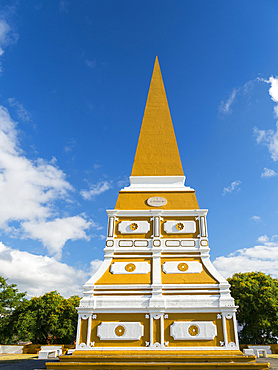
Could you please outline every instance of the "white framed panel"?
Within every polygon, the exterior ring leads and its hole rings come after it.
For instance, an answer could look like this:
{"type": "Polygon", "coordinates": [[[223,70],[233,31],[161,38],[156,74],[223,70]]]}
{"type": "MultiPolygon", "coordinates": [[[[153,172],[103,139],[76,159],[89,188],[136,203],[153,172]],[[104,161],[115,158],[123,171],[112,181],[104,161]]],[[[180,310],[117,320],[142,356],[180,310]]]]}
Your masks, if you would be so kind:
{"type": "Polygon", "coordinates": [[[150,223],[147,221],[139,221],[135,220],[137,221],[121,221],[118,225],[118,231],[122,234],[146,234],[150,229],[150,223]]]}
{"type": "Polygon", "coordinates": [[[169,262],[165,262],[162,266],[163,272],[167,274],[174,274],[197,273],[201,273],[203,269],[201,263],[197,261],[167,261],[169,262]]]}
{"type": "Polygon", "coordinates": [[[170,335],[176,340],[213,340],[217,334],[217,328],[215,324],[211,321],[199,321],[201,322],[193,321],[180,321],[178,322],[174,322],[170,327],[170,335]]]}
{"type": "Polygon", "coordinates": [[[166,221],[164,224],[164,231],[168,234],[188,234],[195,233],[196,231],[196,222],[194,221],[166,221]]]}
{"type": "Polygon", "coordinates": [[[128,262],[114,262],[111,266],[109,271],[113,274],[146,274],[150,272],[150,263],[146,262],[133,262],[135,261],[130,262],[126,261],[128,262]]]}
{"type": "Polygon", "coordinates": [[[143,325],[139,322],[102,322],[97,328],[97,336],[102,340],[139,340],[143,336],[144,330],[143,325]]]}
{"type": "Polygon", "coordinates": [[[193,240],[181,240],[181,246],[184,247],[194,247],[195,245],[195,241],[193,240]]]}

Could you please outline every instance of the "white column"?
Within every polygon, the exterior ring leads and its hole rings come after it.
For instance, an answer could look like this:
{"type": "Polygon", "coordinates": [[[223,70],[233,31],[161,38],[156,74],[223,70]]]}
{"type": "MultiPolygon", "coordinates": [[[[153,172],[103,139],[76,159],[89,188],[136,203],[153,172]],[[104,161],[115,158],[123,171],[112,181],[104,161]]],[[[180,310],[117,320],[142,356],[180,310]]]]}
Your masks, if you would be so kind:
{"type": "Polygon", "coordinates": [[[204,216],[201,216],[200,219],[200,231],[201,237],[205,237],[207,236],[206,225],[206,221],[204,216]]]}
{"type": "Polygon", "coordinates": [[[226,314],[222,313],[222,319],[223,329],[224,339],[225,347],[227,347],[228,343],[227,335],[227,331],[226,320],[225,315],[226,314]]]}
{"type": "Polygon", "coordinates": [[[160,319],[161,321],[160,320],[161,326],[161,346],[164,347],[164,314],[162,314],[160,319]]]}
{"type": "Polygon", "coordinates": [[[81,316],[79,313],[78,318],[77,332],[76,341],[76,349],[78,348],[80,340],[80,336],[81,322],[81,316]]]}
{"type": "Polygon", "coordinates": [[[154,237],[160,237],[160,218],[159,216],[155,216],[154,219],[154,237]]]}
{"type": "Polygon", "coordinates": [[[91,313],[88,317],[87,333],[87,346],[90,346],[91,331],[92,317],[91,313]]]}
{"type": "Polygon", "coordinates": [[[236,346],[239,347],[238,332],[237,328],[237,324],[236,315],[234,311],[233,316],[234,330],[235,340],[236,346]]]}
{"type": "Polygon", "coordinates": [[[109,217],[108,230],[108,237],[113,237],[114,233],[114,227],[115,217],[109,217]]]}
{"type": "Polygon", "coordinates": [[[150,314],[150,348],[153,344],[153,322],[154,318],[153,320],[153,316],[154,315],[150,314]]]}

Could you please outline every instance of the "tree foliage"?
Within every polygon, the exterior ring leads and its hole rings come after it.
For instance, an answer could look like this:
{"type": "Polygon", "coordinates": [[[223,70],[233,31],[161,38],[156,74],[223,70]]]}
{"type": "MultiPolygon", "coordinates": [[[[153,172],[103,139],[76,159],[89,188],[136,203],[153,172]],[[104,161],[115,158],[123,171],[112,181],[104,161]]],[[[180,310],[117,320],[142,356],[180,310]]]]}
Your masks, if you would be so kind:
{"type": "Polygon", "coordinates": [[[231,286],[231,293],[236,303],[239,307],[237,313],[237,319],[239,324],[242,328],[239,333],[240,342],[247,344],[266,344],[277,343],[278,337],[278,280],[261,272],[249,272],[247,273],[239,273],[232,275],[234,277],[227,279],[231,286]]]}
{"type": "Polygon", "coordinates": [[[31,341],[35,344],[47,344],[62,343],[67,344],[72,343],[75,339],[77,323],[77,314],[76,307],[79,306],[80,298],[77,296],[73,296],[67,299],[63,298],[59,293],[53,291],[38,297],[34,297],[29,300],[25,300],[13,310],[11,314],[1,319],[0,334],[0,343],[7,344],[11,344],[20,341],[31,341]]]}
{"type": "Polygon", "coordinates": [[[1,317],[11,313],[11,312],[23,302],[24,298],[26,295],[26,293],[19,293],[16,284],[8,284],[6,279],[1,276],[0,277],[0,315],[1,317]]]}

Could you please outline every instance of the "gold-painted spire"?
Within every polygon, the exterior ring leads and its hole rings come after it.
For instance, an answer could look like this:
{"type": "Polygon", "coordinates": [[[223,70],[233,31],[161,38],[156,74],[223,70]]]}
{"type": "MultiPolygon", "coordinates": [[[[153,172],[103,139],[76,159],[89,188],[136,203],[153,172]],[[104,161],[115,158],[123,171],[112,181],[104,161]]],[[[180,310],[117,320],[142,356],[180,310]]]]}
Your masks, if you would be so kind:
{"type": "Polygon", "coordinates": [[[164,86],[160,68],[157,56],[156,58],[146,105],[135,157],[131,176],[184,176],[177,144],[172,122],[167,99],[164,86]]]}

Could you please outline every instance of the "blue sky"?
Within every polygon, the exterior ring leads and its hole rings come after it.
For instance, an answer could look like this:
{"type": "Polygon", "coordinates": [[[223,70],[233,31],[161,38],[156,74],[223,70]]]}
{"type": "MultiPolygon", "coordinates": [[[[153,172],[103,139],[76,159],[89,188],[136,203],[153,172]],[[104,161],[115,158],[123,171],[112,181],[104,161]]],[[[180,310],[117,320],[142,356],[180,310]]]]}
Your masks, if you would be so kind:
{"type": "Polygon", "coordinates": [[[277,1],[165,1],[161,0],[117,1],[54,0],[50,1],[2,1],[0,8],[0,273],[32,296],[56,289],[66,296],[82,292],[81,287],[103,258],[107,219],[105,210],[114,208],[119,189],[127,184],[131,170],[155,57],[158,54],[188,187],[195,188],[200,207],[209,209],[208,224],[212,262],[227,277],[238,271],[260,270],[278,277],[278,128],[278,52],[277,1]]]}

